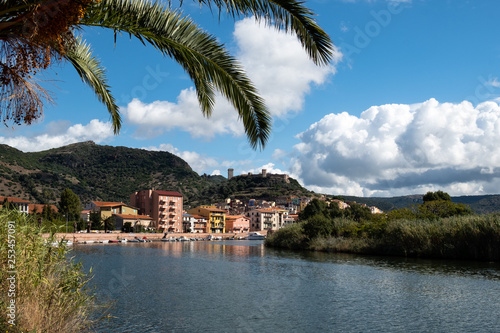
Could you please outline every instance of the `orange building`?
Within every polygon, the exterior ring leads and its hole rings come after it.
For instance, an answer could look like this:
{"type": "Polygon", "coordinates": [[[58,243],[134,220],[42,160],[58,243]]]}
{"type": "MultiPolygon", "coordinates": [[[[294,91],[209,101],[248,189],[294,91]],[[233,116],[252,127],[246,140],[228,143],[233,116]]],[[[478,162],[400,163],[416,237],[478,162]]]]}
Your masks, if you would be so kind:
{"type": "Polygon", "coordinates": [[[133,193],[130,197],[130,205],[139,208],[139,214],[150,216],[152,219],[152,224],[155,228],[164,232],[182,232],[183,220],[183,198],[182,194],[174,191],[148,190],[144,190],[133,193]]]}

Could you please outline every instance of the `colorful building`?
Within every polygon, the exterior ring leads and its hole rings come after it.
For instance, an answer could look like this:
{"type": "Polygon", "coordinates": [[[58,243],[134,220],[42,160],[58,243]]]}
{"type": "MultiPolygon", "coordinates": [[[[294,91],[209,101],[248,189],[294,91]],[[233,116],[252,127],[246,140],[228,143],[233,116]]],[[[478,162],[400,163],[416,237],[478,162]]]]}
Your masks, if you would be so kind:
{"type": "Polygon", "coordinates": [[[114,214],[115,222],[115,226],[117,230],[122,230],[126,223],[130,223],[130,227],[134,228],[134,231],[143,230],[150,228],[152,223],[152,218],[144,215],[117,214],[114,214]]]}
{"type": "Polygon", "coordinates": [[[0,196],[0,206],[2,206],[5,201],[14,206],[16,206],[21,213],[29,213],[29,208],[30,202],[27,200],[22,199],[14,197],[8,197],[0,196]]]}
{"type": "Polygon", "coordinates": [[[130,205],[139,208],[139,214],[150,216],[152,219],[152,227],[153,227],[164,232],[183,232],[183,197],[181,193],[173,191],[151,190],[142,190],[132,194],[130,197],[130,205]]]}
{"type": "Polygon", "coordinates": [[[214,206],[200,206],[187,211],[190,215],[199,215],[205,218],[207,222],[206,232],[211,233],[225,233],[225,210],[219,209],[214,206]]]}
{"type": "Polygon", "coordinates": [[[250,231],[276,230],[277,230],[283,227],[285,218],[287,215],[287,211],[282,209],[274,208],[267,208],[263,209],[255,209],[245,213],[246,217],[250,219],[250,231]]]}
{"type": "Polygon", "coordinates": [[[202,216],[198,215],[192,215],[195,220],[193,228],[193,232],[196,233],[207,233],[207,226],[208,222],[206,218],[202,216]]]}
{"type": "Polygon", "coordinates": [[[225,228],[226,232],[231,233],[241,233],[248,232],[250,229],[250,219],[243,215],[227,215],[225,220],[226,222],[226,226],[225,228]]]}
{"type": "Polygon", "coordinates": [[[84,211],[87,210],[93,212],[99,212],[101,220],[105,220],[110,217],[114,214],[119,214],[138,215],[138,208],[119,202],[109,202],[97,201],[93,201],[85,207],[84,211]]]}

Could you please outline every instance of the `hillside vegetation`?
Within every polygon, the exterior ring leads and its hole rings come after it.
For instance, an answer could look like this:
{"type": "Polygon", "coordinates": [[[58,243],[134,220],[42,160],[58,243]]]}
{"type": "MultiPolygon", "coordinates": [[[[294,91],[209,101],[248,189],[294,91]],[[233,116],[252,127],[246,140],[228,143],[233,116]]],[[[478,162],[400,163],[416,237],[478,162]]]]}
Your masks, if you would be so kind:
{"type": "Polygon", "coordinates": [[[206,204],[229,197],[244,197],[260,199],[270,199],[274,196],[295,194],[305,195],[310,193],[294,180],[290,179],[290,184],[272,179],[235,177],[229,181],[223,176],[198,175],[184,160],[168,152],[151,151],[140,149],[99,145],[89,141],[40,152],[26,153],[5,145],[0,145],[0,195],[17,197],[29,200],[33,203],[54,204],[60,197],[60,193],[67,187],[79,196],[81,202],[85,204],[93,200],[123,202],[128,204],[130,194],[138,190],[151,189],[178,191],[184,195],[186,205],[206,204]]]}

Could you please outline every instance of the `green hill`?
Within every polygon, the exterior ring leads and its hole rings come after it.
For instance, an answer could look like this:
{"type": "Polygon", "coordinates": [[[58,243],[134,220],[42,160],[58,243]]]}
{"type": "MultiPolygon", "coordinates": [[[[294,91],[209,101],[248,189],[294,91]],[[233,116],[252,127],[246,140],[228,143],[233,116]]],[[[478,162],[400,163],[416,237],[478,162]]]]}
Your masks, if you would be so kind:
{"type": "MultiPolygon", "coordinates": [[[[350,196],[342,196],[347,201],[354,201],[372,206],[376,206],[384,211],[388,211],[412,206],[419,203],[423,203],[423,195],[407,195],[409,196],[392,197],[388,198],[372,197],[367,198],[350,196]]],[[[473,211],[478,214],[484,214],[496,212],[500,212],[500,195],[484,195],[480,196],[461,196],[451,197],[453,202],[466,204],[470,206],[473,211]]]]}
{"type": "Polygon", "coordinates": [[[294,180],[291,180],[292,185],[282,182],[283,186],[270,180],[262,181],[257,178],[240,181],[238,176],[229,180],[221,176],[200,176],[182,159],[168,152],[149,151],[147,150],[99,145],[89,141],[40,152],[26,153],[5,145],[0,145],[0,195],[17,197],[27,199],[34,203],[55,203],[63,189],[70,188],[80,197],[81,202],[85,204],[93,200],[107,201],[128,202],[130,194],[138,190],[154,188],[177,191],[184,195],[186,206],[211,203],[232,196],[238,195],[260,198],[271,198],[270,195],[282,195],[286,193],[309,193],[294,180]]]}
{"type": "MultiPolygon", "coordinates": [[[[302,187],[293,177],[287,182],[279,177],[262,177],[258,175],[250,176],[246,175],[233,177],[229,180],[222,176],[199,175],[182,159],[170,153],[131,148],[100,145],[88,141],[40,152],[26,153],[6,145],[0,145],[0,195],[17,197],[29,200],[33,203],[55,204],[64,188],[69,188],[77,194],[83,204],[95,200],[106,201],[129,202],[129,195],[136,191],[150,188],[178,191],[184,195],[186,206],[213,203],[229,197],[245,200],[251,199],[274,200],[280,197],[299,196],[312,196],[316,194],[302,187]]],[[[406,207],[422,202],[422,194],[388,198],[370,198],[347,196],[340,197],[347,201],[354,201],[377,207],[385,211],[406,207]]],[[[486,195],[484,196],[470,196],[452,197],[453,202],[469,204],[476,213],[500,212],[500,195],[486,195]]]]}

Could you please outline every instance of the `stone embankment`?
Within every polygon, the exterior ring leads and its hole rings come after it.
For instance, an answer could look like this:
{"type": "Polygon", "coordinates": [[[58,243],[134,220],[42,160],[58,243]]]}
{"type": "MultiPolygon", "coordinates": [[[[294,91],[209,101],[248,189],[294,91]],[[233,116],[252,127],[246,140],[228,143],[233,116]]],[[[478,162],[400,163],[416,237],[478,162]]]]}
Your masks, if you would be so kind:
{"type": "MultiPolygon", "coordinates": [[[[164,233],[130,233],[114,232],[106,233],[102,232],[98,233],[90,232],[92,233],[59,233],[55,234],[56,239],[60,240],[63,239],[77,243],[81,243],[89,241],[100,242],[107,240],[120,240],[125,239],[130,240],[136,238],[142,239],[145,237],[150,240],[159,240],[164,237],[164,233]]],[[[166,238],[178,238],[182,236],[186,238],[204,238],[210,235],[217,237],[222,237],[223,239],[244,237],[248,236],[248,233],[222,233],[218,234],[198,233],[167,233],[166,238]]],[[[43,234],[43,238],[48,238],[50,234],[43,234]]],[[[267,231],[260,231],[259,233],[266,235],[267,231]]]]}

